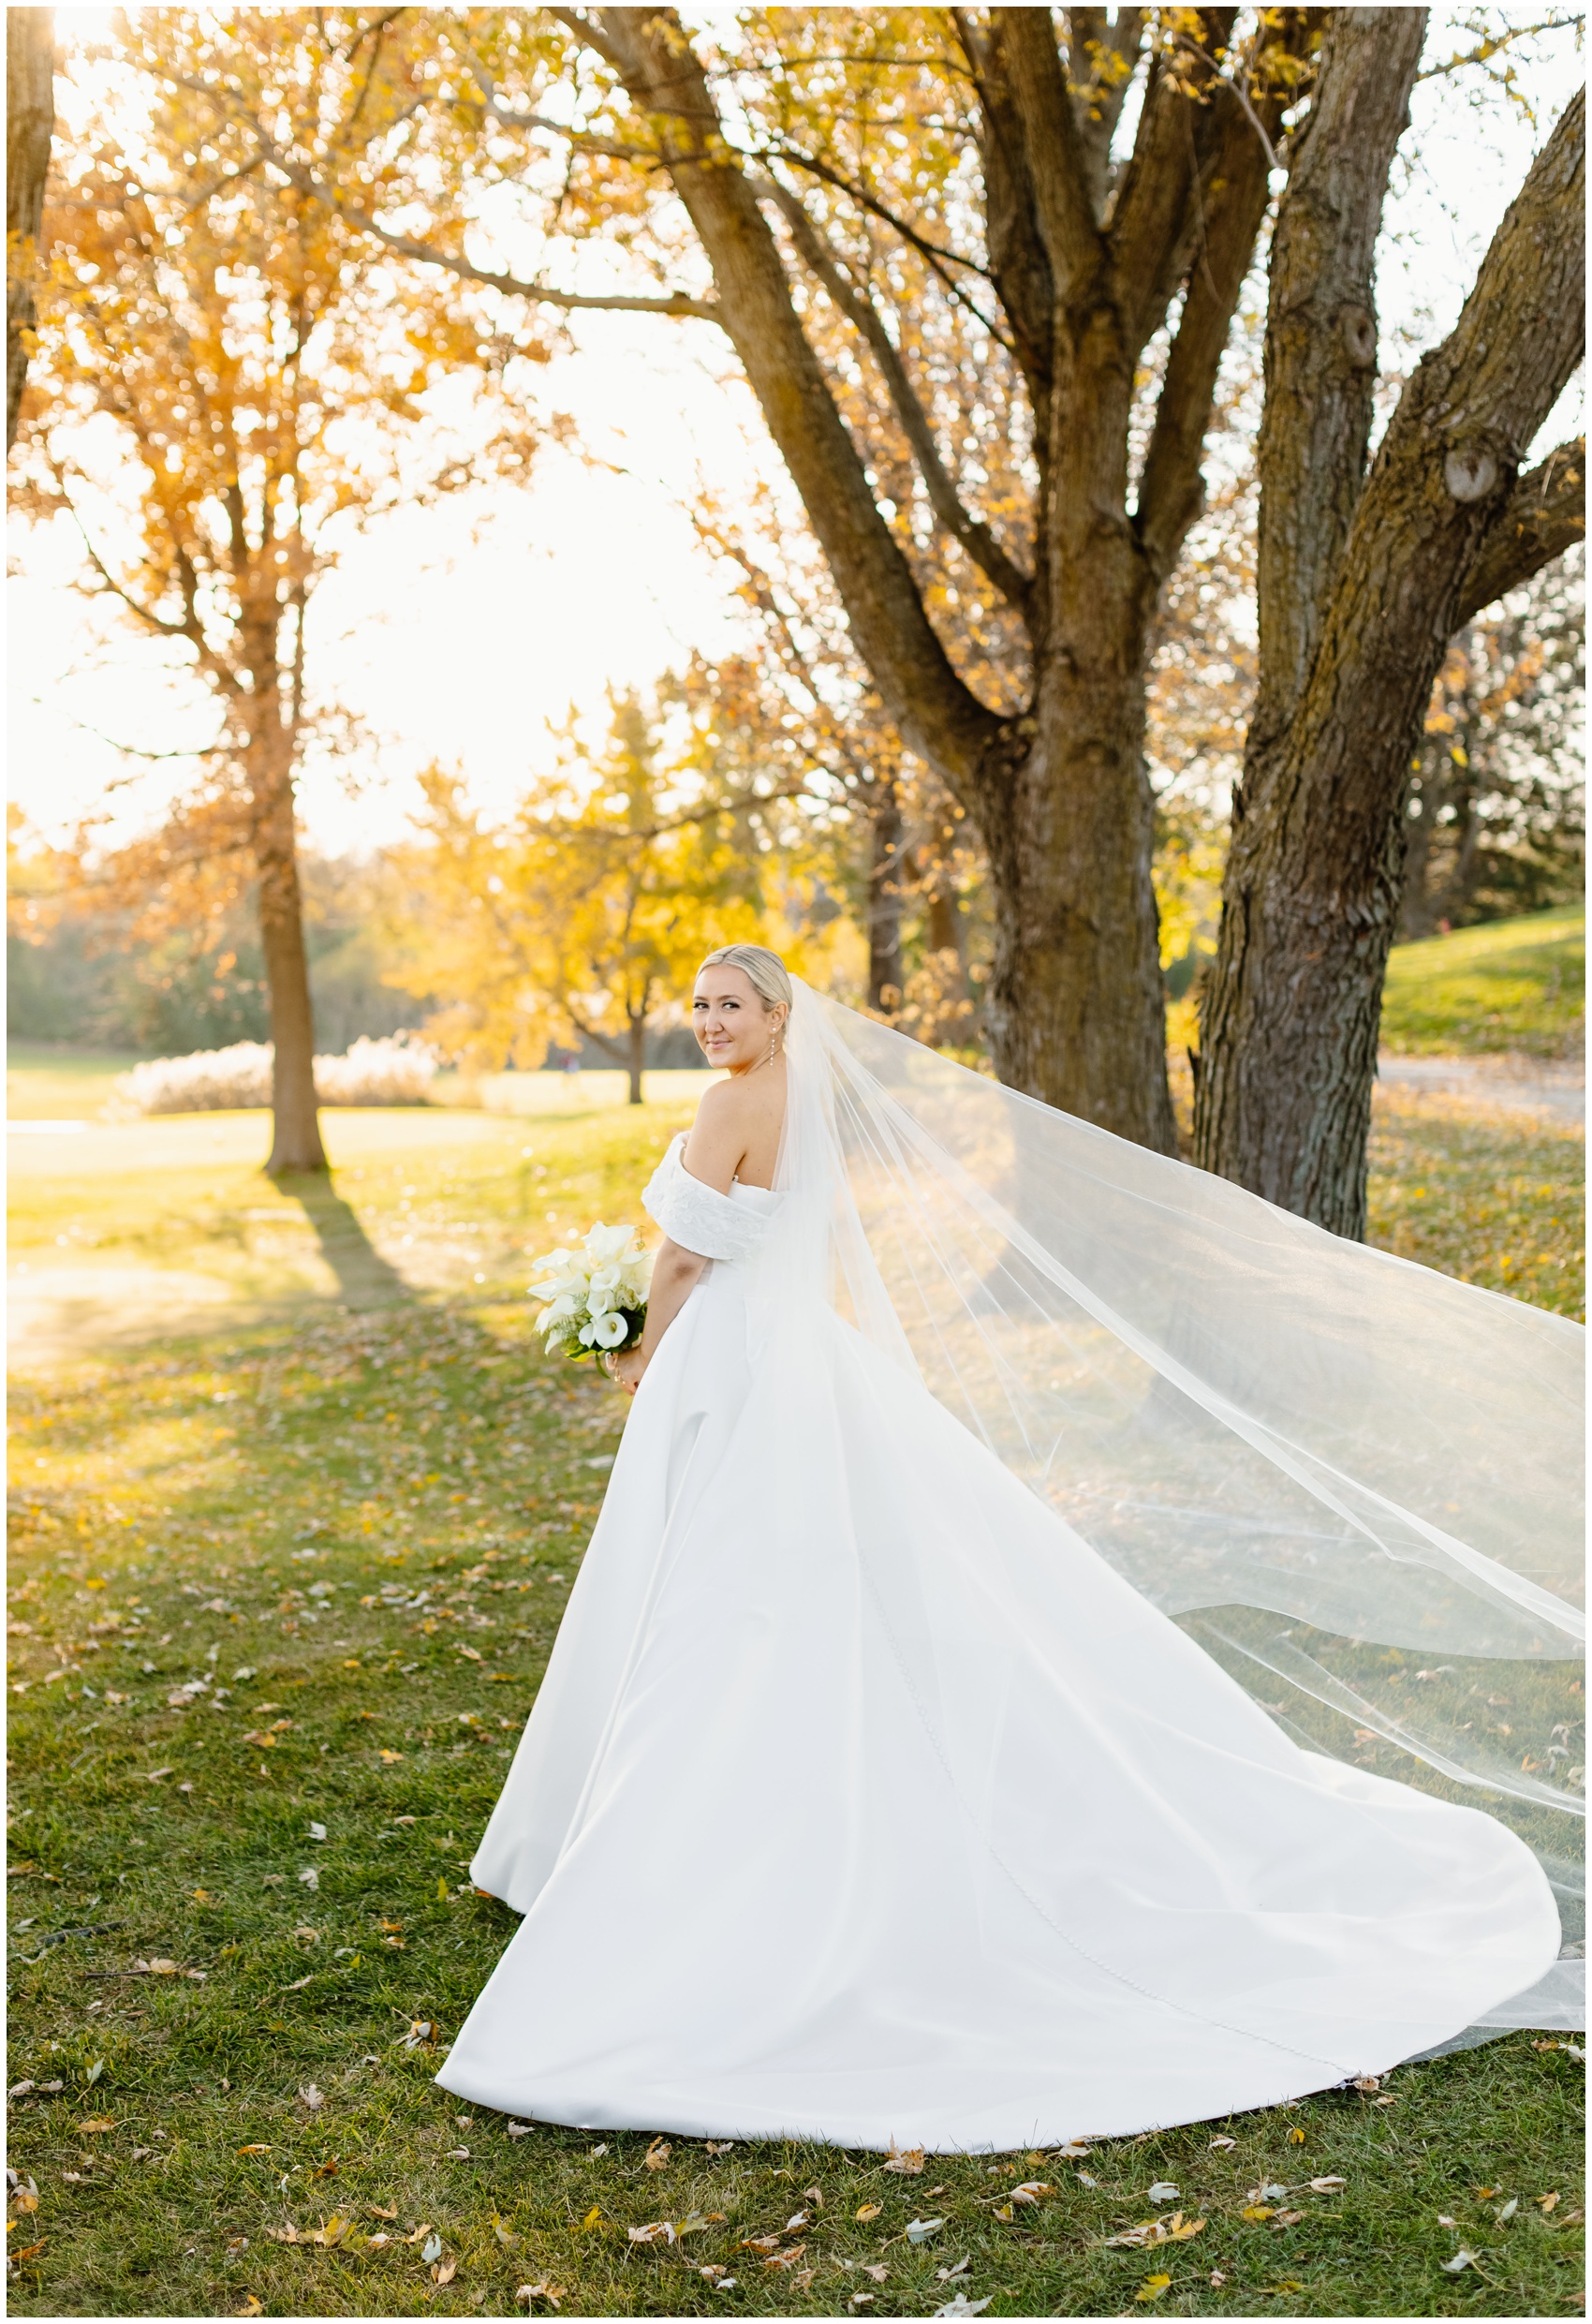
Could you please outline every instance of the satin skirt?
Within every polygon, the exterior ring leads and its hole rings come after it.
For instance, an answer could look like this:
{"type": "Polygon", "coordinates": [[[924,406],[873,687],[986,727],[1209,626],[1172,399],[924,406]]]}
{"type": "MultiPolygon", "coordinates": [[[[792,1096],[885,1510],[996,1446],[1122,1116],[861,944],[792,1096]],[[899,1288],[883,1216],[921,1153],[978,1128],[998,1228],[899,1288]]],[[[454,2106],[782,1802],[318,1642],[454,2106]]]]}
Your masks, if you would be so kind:
{"type": "Polygon", "coordinates": [[[470,2103],[560,2124],[733,2138],[794,2137],[854,2148],[995,2152],[1143,2130],[1278,2103],[1435,2048],[1545,1974],[1560,1946],[1554,1895],[1530,1852],[1499,1821],[1298,1748],[1203,1651],[1119,1577],[905,1370],[817,1301],[803,1314],[759,1315],[738,1267],[715,1263],[693,1292],[643,1380],[538,1699],[472,1868],[476,1881],[524,1916],[436,2079],[470,2103]]]}

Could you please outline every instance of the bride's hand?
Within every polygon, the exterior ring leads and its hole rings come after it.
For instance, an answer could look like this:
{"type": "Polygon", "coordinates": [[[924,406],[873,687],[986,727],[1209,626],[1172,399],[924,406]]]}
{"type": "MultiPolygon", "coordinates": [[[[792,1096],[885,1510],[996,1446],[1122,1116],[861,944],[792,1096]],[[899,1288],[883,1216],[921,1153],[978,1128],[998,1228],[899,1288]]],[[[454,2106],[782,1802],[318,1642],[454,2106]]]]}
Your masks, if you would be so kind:
{"type": "Polygon", "coordinates": [[[631,1397],[635,1394],[645,1368],[645,1360],[639,1344],[606,1358],[606,1367],[611,1377],[631,1397]]]}

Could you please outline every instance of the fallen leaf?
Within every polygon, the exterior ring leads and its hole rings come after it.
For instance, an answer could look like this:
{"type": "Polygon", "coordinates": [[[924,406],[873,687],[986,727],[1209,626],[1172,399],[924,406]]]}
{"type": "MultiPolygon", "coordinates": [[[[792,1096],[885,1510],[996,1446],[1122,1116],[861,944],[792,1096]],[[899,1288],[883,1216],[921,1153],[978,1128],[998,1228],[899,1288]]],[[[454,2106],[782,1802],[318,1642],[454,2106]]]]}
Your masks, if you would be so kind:
{"type": "Polygon", "coordinates": [[[86,2119],[79,2124],[78,2128],[83,2134],[100,2134],[110,2132],[117,2126],[111,2118],[100,2116],[86,2119]]]}
{"type": "Polygon", "coordinates": [[[803,2254],[805,2244],[796,2244],[784,2251],[775,2253],[762,2260],[763,2269],[784,2271],[792,2268],[803,2254]]]}
{"type": "Polygon", "coordinates": [[[1036,2204],[1054,2190],[1049,2183],[1029,2181],[1012,2189],[1010,2198],[1013,2203],[1024,2205],[1036,2204]]]}
{"type": "Polygon", "coordinates": [[[1077,2139],[1060,2144],[1054,2151],[1059,2157],[1067,2159],[1076,2159],[1087,2155],[1091,2151],[1089,2145],[1077,2139]]]}
{"type": "Polygon", "coordinates": [[[743,2239],[740,2247],[765,2253],[777,2249],[780,2239],[776,2233],[750,2239],[743,2239]]]}
{"type": "Polygon", "coordinates": [[[1164,2219],[1143,2222],[1105,2240],[1106,2247],[1142,2248],[1158,2245],[1167,2242],[1187,2240],[1201,2231],[1207,2222],[1202,2218],[1187,2222],[1180,2211],[1164,2219]]]}
{"type": "Polygon", "coordinates": [[[661,2138],[655,2138],[642,2159],[644,2168],[653,2171],[659,2171],[668,2167],[671,2154],[671,2146],[661,2138]]]}
{"type": "Polygon", "coordinates": [[[1501,2206],[1496,2215],[1500,2222],[1509,2220],[1516,2213],[1519,2208],[1518,2198],[1512,2198],[1501,2206]]]}
{"type": "Polygon", "coordinates": [[[854,2214],[857,2221],[865,2223],[880,2215],[883,2206],[877,2203],[867,2203],[859,2208],[854,2214]]]}
{"type": "Polygon", "coordinates": [[[315,1981],[312,1973],[276,1991],[282,1994],[302,1991],[315,1981]]]}
{"type": "Polygon", "coordinates": [[[1208,2143],[1210,2151],[1228,2151],[1235,2148],[1236,2140],[1227,2136],[1218,2136],[1212,2139],[1208,2143]]]}
{"type": "Polygon", "coordinates": [[[593,2205],[580,2224],[583,2230],[593,2230],[599,2228],[604,2224],[603,2215],[598,2205],[593,2205]]]}
{"type": "Polygon", "coordinates": [[[1478,2266],[1477,2255],[1463,2246],[1453,2257],[1437,2264],[1442,2272],[1457,2274],[1468,2267],[1478,2266]]]}
{"type": "Polygon", "coordinates": [[[553,2307],[557,2308],[563,2297],[568,2296],[565,2289],[545,2277],[535,2284],[527,2284],[518,2287],[514,2295],[515,2302],[523,2301],[528,2303],[538,2299],[545,2300],[553,2307]]]}
{"type": "Polygon", "coordinates": [[[495,2240],[506,2249],[515,2248],[519,2239],[507,2226],[498,2214],[494,2213],[492,2218],[492,2227],[495,2240]]]}
{"type": "Polygon", "coordinates": [[[450,2259],[439,2267],[434,2268],[432,2273],[434,2283],[440,2287],[446,2286],[453,2280],[457,2271],[457,2259],[450,2259]]]}
{"type": "Polygon", "coordinates": [[[863,2264],[862,2272],[877,2283],[882,2283],[887,2280],[890,2272],[888,2265],[881,2263],[863,2264]]]}
{"type": "Polygon", "coordinates": [[[459,1645],[456,1650],[457,1653],[464,1658],[479,1663],[483,1659],[479,1650],[465,1645],[459,1645]]]}
{"type": "Polygon", "coordinates": [[[907,2240],[915,2245],[924,2243],[945,2224],[943,2216],[927,2221],[916,2219],[908,2223],[904,2231],[907,2240]]]}
{"type": "Polygon", "coordinates": [[[1347,2185],[1347,2180],[1340,2176],[1325,2176],[1312,2179],[1309,2183],[1310,2190],[1320,2193],[1338,2191],[1347,2185]]]}
{"type": "Polygon", "coordinates": [[[398,2214],[396,2206],[386,2208],[372,2203],[367,2206],[371,2215],[389,2221],[395,2221],[398,2214]]]}
{"type": "Polygon", "coordinates": [[[420,2256],[423,2263],[430,2264],[436,2261],[440,2258],[443,2246],[440,2235],[433,2233],[422,2247],[420,2256]]]}
{"type": "Polygon", "coordinates": [[[10,2197],[12,2207],[21,2214],[32,2213],[37,2210],[39,2200],[36,2187],[24,2190],[19,2189],[10,2197]]]}
{"type": "Polygon", "coordinates": [[[304,1886],[313,1892],[318,1890],[319,1873],[317,1868],[311,1867],[301,1870],[297,1876],[300,1884],[304,1886]]]}
{"type": "Polygon", "coordinates": [[[236,2152],[241,2155],[262,2154],[272,2153],[270,2144],[254,2143],[240,2147],[236,2152]]]}
{"type": "Polygon", "coordinates": [[[1260,2222],[1275,2216],[1274,2208],[1257,2204],[1250,2204],[1242,2209],[1240,2215],[1244,2218],[1252,2222],[1260,2222]]]}
{"type": "Polygon", "coordinates": [[[309,1836],[314,1842],[324,1842],[327,1838],[327,1827],[321,1823],[311,1821],[308,1826],[309,1836]]]}
{"type": "Polygon", "coordinates": [[[924,2169],[924,2153],[923,2149],[899,2150],[892,2145],[882,2168],[888,2172],[905,2175],[921,2175],[924,2169]]]}
{"type": "Polygon", "coordinates": [[[980,2314],[992,2304],[994,2294],[970,2303],[959,2289],[951,2302],[931,2312],[932,2316],[938,2317],[969,2317],[980,2314]]]}
{"type": "Polygon", "coordinates": [[[250,2295],[240,2309],[232,2313],[239,2317],[258,2317],[264,2313],[263,2304],[256,2296],[250,2295]]]}
{"type": "Polygon", "coordinates": [[[810,2213],[803,2209],[791,2216],[786,2223],[783,2232],[789,2234],[805,2228],[811,2224],[810,2213]]]}
{"type": "Polygon", "coordinates": [[[1175,2183],[1164,2182],[1156,2182],[1146,2191],[1147,2199],[1157,2202],[1178,2199],[1180,2189],[1175,2183]]]}
{"type": "Polygon", "coordinates": [[[1260,2287],[1262,2293],[1274,2295],[1288,2296],[1296,2295],[1305,2289],[1303,2283],[1296,2279],[1283,2278],[1273,2284],[1260,2287]]]}
{"type": "Polygon", "coordinates": [[[1147,2278],[1135,2294],[1135,2301],[1142,2302],[1149,2302],[1159,2299],[1169,2287],[1172,2280],[1169,2274],[1156,2273],[1147,2278]]]}
{"type": "Polygon", "coordinates": [[[706,2150],[710,2154],[718,2154],[731,2151],[736,2142],[728,2140],[717,2141],[710,2139],[705,2142],[706,2150]]]}
{"type": "Polygon", "coordinates": [[[1536,2198],[1539,2205],[1544,2213],[1551,2213],[1558,2205],[1560,2198],[1558,2192],[1551,2192],[1536,2198]]]}
{"type": "Polygon", "coordinates": [[[1293,2144],[1301,2144],[1305,2143],[1305,2135],[1304,2129],[1299,2126],[1294,2126],[1288,2132],[1288,2142],[1293,2144]]]}
{"type": "Polygon", "coordinates": [[[249,2240],[247,2236],[238,2236],[227,2239],[226,2248],[230,2253],[234,2253],[249,2248],[249,2240]]]}
{"type": "Polygon", "coordinates": [[[301,2102],[312,2111],[318,2110],[324,2103],[324,2095],[313,2082],[300,2087],[298,2094],[301,2102]]]}
{"type": "Polygon", "coordinates": [[[1379,2088],[1379,2078],[1373,2076],[1363,2076],[1352,2079],[1350,2086],[1364,2092],[1374,2092],[1379,2088]]]}
{"type": "Polygon", "coordinates": [[[310,2176],[333,2176],[340,2175],[340,2163],[338,2158],[332,2157],[316,2167],[310,2176]]]}
{"type": "Polygon", "coordinates": [[[506,2135],[511,2139],[517,2139],[530,2134],[533,2124],[510,2121],[506,2125],[506,2135]]]}
{"type": "Polygon", "coordinates": [[[665,2220],[630,2228],[626,2230],[628,2240],[633,2243],[647,2245],[658,2243],[672,2244],[676,2239],[676,2232],[672,2224],[665,2220]]]}
{"type": "Polygon", "coordinates": [[[42,2239],[8,2256],[12,2265],[17,2265],[23,2261],[36,2257],[45,2249],[47,2239],[42,2239]]]}
{"type": "Polygon", "coordinates": [[[1302,2212],[1295,2210],[1279,2211],[1275,2215],[1274,2225],[1279,2228],[1284,2228],[1299,2223],[1305,2216],[1302,2212]]]}
{"type": "Polygon", "coordinates": [[[395,1764],[402,1760],[404,1756],[402,1753],[384,1748],[379,1751],[379,1757],[382,1763],[386,1765],[395,1764]]]}

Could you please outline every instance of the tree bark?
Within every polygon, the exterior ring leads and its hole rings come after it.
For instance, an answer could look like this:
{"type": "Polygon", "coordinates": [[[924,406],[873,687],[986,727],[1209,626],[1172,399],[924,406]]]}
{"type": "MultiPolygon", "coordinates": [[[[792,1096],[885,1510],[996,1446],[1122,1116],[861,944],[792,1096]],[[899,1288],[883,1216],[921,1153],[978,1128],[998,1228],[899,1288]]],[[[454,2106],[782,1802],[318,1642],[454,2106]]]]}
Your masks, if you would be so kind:
{"type": "Polygon", "coordinates": [[[644,1014],[638,1018],[633,1017],[628,1028],[626,1063],[628,1082],[627,1103],[638,1106],[643,1103],[642,1078],[645,1059],[646,1020],[644,1014]]]}
{"type": "Polygon", "coordinates": [[[902,893],[904,878],[904,824],[898,793],[892,784],[882,786],[869,807],[870,857],[865,917],[869,947],[868,1006],[886,1014],[892,1014],[901,1006],[904,984],[902,955],[902,893]]]}
{"type": "Polygon", "coordinates": [[[14,6],[7,10],[7,453],[15,441],[20,404],[27,371],[26,336],[35,322],[32,273],[41,224],[53,131],[53,9],[14,6]]]}
{"type": "Polygon", "coordinates": [[[1319,120],[1303,150],[1300,215],[1290,187],[1279,221],[1268,330],[1268,392],[1278,416],[1261,439],[1262,504],[1260,696],[1234,813],[1217,956],[1206,988],[1195,1120],[1195,1157],[1204,1165],[1344,1236],[1364,1234],[1368,1129],[1383,980],[1403,883],[1408,780],[1434,679],[1477,575],[1522,555],[1517,480],[1520,460],[1579,362],[1584,333],[1584,96],[1572,99],[1497,231],[1453,334],[1417,367],[1346,523],[1342,506],[1362,453],[1349,394],[1324,441],[1303,445],[1287,406],[1307,413],[1305,376],[1326,363],[1349,274],[1337,248],[1382,197],[1366,165],[1391,159],[1389,89],[1408,45],[1407,11],[1353,9],[1336,15],[1322,74],[1319,120]],[[1305,496],[1338,552],[1329,558],[1277,514],[1276,496],[1305,496]],[[1383,124],[1379,150],[1366,124],[1383,124]]]}
{"type": "Polygon", "coordinates": [[[304,940],[290,752],[284,733],[268,711],[265,733],[249,737],[248,754],[258,917],[268,988],[273,1048],[273,1138],[266,1170],[273,1177],[326,1170],[314,1080],[314,1025],[304,940]]]}

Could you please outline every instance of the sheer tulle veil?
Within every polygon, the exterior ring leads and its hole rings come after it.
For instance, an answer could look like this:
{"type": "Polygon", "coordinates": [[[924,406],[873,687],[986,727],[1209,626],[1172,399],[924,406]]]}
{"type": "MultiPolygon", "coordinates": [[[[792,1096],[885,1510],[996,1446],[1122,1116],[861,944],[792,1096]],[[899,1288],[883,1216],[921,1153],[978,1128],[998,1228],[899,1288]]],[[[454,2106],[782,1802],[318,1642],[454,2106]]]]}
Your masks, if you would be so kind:
{"type": "MultiPolygon", "coordinates": [[[[801,1336],[840,1314],[929,1390],[1104,1559],[1199,1642],[1302,1744],[1493,1812],[1530,1843],[1566,1904],[1581,1892],[1578,1823],[1584,1813],[1581,1586],[1582,1331],[1566,1319],[1330,1236],[1234,1186],[1041,1105],[822,997],[797,981],[787,1043],[790,1093],[778,1176],[782,1209],[751,1270],[759,1326],[799,1357],[801,1336]]],[[[957,1729],[954,1651],[916,1600],[910,1572],[868,1576],[940,1752],[968,1797],[978,1789],[980,1738],[957,1729]]],[[[1519,2022],[1581,2024],[1575,1962],[1565,1961],[1519,2022]]]]}

